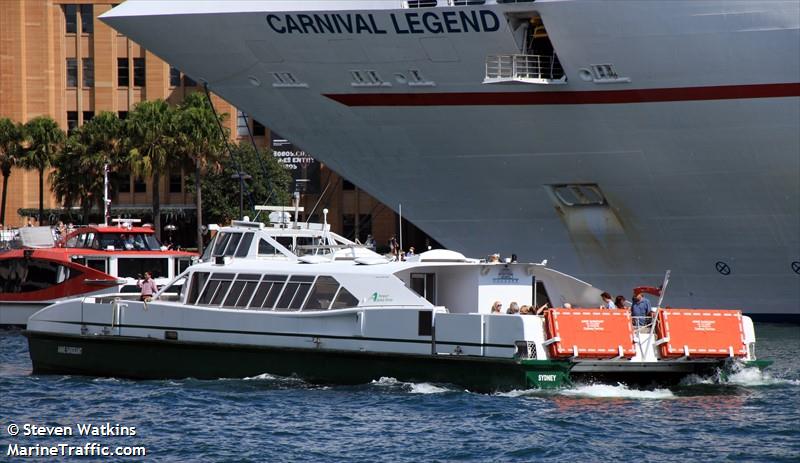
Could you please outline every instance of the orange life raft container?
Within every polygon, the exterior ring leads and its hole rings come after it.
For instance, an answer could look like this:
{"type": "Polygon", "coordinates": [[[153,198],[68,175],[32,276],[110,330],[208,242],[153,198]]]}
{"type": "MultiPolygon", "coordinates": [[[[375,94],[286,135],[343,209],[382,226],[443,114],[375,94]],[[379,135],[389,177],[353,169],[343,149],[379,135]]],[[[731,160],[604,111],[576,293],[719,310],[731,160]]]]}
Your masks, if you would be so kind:
{"type": "Polygon", "coordinates": [[[702,309],[664,309],[659,311],[657,329],[660,347],[660,354],[662,358],[698,357],[737,357],[746,356],[747,350],[745,342],[741,311],[737,310],[702,309]]]}
{"type": "Polygon", "coordinates": [[[634,345],[630,311],[626,309],[565,309],[559,308],[547,310],[545,314],[547,330],[549,338],[546,342],[549,346],[550,356],[554,358],[567,358],[572,357],[600,359],[605,358],[629,358],[634,356],[636,351],[634,345]]]}

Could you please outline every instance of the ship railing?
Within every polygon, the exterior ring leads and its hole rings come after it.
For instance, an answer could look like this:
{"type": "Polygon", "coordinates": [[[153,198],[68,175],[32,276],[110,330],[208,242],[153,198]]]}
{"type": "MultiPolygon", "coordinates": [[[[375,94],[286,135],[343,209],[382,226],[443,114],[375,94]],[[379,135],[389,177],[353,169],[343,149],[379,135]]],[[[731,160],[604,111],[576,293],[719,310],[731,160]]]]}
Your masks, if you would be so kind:
{"type": "Polygon", "coordinates": [[[543,55],[514,54],[510,55],[491,55],[486,58],[486,75],[485,82],[515,81],[537,83],[550,83],[563,80],[565,76],[564,71],[556,55],[543,55]]]}

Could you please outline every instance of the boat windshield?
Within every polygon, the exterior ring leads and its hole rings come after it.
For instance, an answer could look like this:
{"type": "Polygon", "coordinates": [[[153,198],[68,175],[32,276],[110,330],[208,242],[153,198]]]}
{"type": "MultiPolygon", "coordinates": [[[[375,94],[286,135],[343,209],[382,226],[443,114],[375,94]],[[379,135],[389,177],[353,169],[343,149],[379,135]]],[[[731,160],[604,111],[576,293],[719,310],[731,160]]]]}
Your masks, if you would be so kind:
{"type": "Polygon", "coordinates": [[[83,248],[103,250],[111,248],[118,250],[153,251],[160,250],[162,246],[153,234],[137,233],[88,233],[78,235],[69,239],[65,246],[69,248],[83,248]]]}

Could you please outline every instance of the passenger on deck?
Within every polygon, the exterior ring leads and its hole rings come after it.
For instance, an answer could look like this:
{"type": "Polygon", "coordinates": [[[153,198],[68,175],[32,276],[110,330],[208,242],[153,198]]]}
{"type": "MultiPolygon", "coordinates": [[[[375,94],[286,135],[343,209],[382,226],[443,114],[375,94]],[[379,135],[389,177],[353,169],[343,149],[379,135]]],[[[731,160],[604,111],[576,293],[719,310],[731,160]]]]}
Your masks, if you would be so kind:
{"type": "Polygon", "coordinates": [[[649,320],[651,309],[651,305],[648,299],[644,297],[644,293],[638,293],[634,295],[633,302],[631,309],[631,313],[634,318],[633,322],[635,326],[641,326],[649,324],[649,320]]]}
{"type": "Polygon", "coordinates": [[[544,304],[534,310],[532,310],[532,313],[536,315],[542,315],[549,305],[548,303],[544,303],[544,304]]]}
{"type": "Polygon", "coordinates": [[[489,258],[489,262],[491,263],[495,263],[500,261],[500,255],[496,253],[494,254],[492,254],[489,258]]]}
{"type": "Polygon", "coordinates": [[[520,315],[526,315],[531,314],[531,311],[529,306],[527,305],[522,305],[520,308],[520,312],[519,310],[520,315]]]}
{"type": "Polygon", "coordinates": [[[564,303],[563,306],[563,308],[567,309],[571,309],[572,308],[572,304],[568,303],[564,303]]]}
{"type": "Polygon", "coordinates": [[[491,313],[494,314],[499,314],[501,313],[502,305],[500,301],[495,301],[493,305],[492,304],[491,313]]]}
{"type": "Polygon", "coordinates": [[[408,251],[405,255],[406,258],[411,257],[416,255],[415,250],[416,249],[412,246],[410,246],[408,251]]]}
{"type": "Polygon", "coordinates": [[[611,295],[607,292],[604,292],[601,294],[602,304],[600,308],[605,309],[615,309],[616,307],[611,295]]]}
{"type": "Polygon", "coordinates": [[[624,297],[625,296],[619,295],[615,298],[615,307],[621,309],[626,307],[625,303],[626,301],[624,297]]]}
{"type": "Polygon", "coordinates": [[[506,313],[509,314],[519,314],[519,306],[517,302],[511,302],[511,303],[506,313]]]}

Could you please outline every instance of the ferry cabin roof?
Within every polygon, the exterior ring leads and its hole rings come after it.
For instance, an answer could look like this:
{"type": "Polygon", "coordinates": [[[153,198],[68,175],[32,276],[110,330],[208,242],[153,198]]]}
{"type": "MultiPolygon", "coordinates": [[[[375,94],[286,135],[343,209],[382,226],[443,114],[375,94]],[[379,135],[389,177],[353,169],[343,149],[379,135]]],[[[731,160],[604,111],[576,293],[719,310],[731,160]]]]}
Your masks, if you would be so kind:
{"type": "MultiPolygon", "coordinates": [[[[238,227],[223,228],[213,244],[212,260],[192,267],[174,282],[180,286],[187,277],[189,285],[183,285],[179,301],[193,305],[243,310],[269,310],[308,311],[331,310],[355,307],[443,307],[451,313],[489,313],[493,301],[500,300],[505,308],[513,301],[521,305],[540,305],[560,306],[567,301],[574,305],[593,306],[599,304],[600,291],[588,284],[539,264],[509,263],[483,263],[451,251],[440,250],[430,251],[404,262],[392,262],[325,229],[295,230],[254,226],[250,228],[238,227]],[[306,245],[298,244],[297,237],[304,238],[314,243],[306,245]],[[289,250],[292,246],[301,256],[289,250]]],[[[168,286],[161,292],[170,292],[168,286]]]]}

